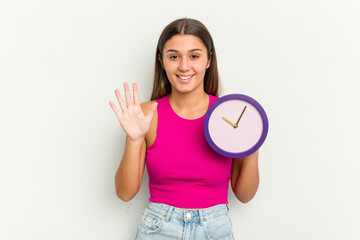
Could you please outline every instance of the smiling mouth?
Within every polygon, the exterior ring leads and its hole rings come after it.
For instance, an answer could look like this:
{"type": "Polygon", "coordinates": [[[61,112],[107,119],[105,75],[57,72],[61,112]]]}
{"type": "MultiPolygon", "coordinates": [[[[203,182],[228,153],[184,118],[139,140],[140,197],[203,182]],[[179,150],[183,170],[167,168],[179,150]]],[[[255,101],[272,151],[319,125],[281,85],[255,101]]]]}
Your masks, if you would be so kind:
{"type": "Polygon", "coordinates": [[[186,80],[184,81],[188,80],[194,76],[195,75],[183,76],[178,75],[176,76],[182,80],[186,80]]]}

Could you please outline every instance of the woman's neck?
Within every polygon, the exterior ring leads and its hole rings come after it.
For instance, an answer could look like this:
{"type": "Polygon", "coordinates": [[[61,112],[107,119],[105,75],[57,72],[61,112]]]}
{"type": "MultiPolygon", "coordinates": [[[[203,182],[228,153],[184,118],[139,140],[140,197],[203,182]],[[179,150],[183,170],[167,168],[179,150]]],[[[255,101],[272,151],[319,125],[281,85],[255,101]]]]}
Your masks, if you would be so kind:
{"type": "Polygon", "coordinates": [[[181,93],[174,91],[169,94],[169,102],[173,109],[178,115],[190,117],[199,117],[196,115],[200,115],[200,116],[206,112],[209,104],[209,98],[208,94],[203,91],[201,93],[197,92],[181,93]]]}

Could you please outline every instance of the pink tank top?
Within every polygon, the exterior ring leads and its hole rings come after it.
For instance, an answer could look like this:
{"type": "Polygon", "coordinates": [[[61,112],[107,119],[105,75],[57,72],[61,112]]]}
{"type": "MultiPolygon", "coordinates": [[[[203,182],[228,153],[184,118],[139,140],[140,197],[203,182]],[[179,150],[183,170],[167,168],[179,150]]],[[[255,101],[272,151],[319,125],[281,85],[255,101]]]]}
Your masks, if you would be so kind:
{"type": "MultiPolygon", "coordinates": [[[[155,142],[146,151],[146,163],[149,179],[150,201],[168,204],[180,208],[205,208],[220,204],[227,204],[228,191],[231,174],[232,159],[223,156],[214,151],[207,142],[204,133],[203,127],[205,115],[200,118],[191,120],[182,118],[174,112],[169,102],[168,96],[155,100],[158,102],[157,111],[158,117],[157,134],[155,142]]],[[[209,94],[209,107],[217,98],[209,94]]]]}

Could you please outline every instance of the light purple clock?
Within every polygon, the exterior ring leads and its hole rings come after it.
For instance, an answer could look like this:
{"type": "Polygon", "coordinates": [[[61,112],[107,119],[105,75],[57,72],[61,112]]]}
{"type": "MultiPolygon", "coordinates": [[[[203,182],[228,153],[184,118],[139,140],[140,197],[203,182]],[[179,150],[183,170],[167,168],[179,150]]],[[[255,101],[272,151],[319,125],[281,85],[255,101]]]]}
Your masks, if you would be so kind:
{"type": "Polygon", "coordinates": [[[230,94],[217,99],[209,108],[206,114],[204,122],[204,131],[206,139],[212,148],[218,153],[227,157],[235,158],[239,158],[247,156],[255,152],[262,145],[266,138],[268,131],[268,119],[264,110],[260,104],[249,96],[238,94],[230,94]]]}

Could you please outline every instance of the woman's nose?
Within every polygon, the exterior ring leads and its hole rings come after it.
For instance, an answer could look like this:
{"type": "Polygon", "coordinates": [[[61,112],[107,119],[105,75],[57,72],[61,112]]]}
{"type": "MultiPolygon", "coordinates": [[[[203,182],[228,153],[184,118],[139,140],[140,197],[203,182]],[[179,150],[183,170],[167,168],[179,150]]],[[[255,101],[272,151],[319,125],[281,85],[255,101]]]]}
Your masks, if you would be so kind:
{"type": "Polygon", "coordinates": [[[190,68],[190,64],[188,59],[182,58],[179,64],[179,70],[182,71],[188,71],[190,68]]]}

